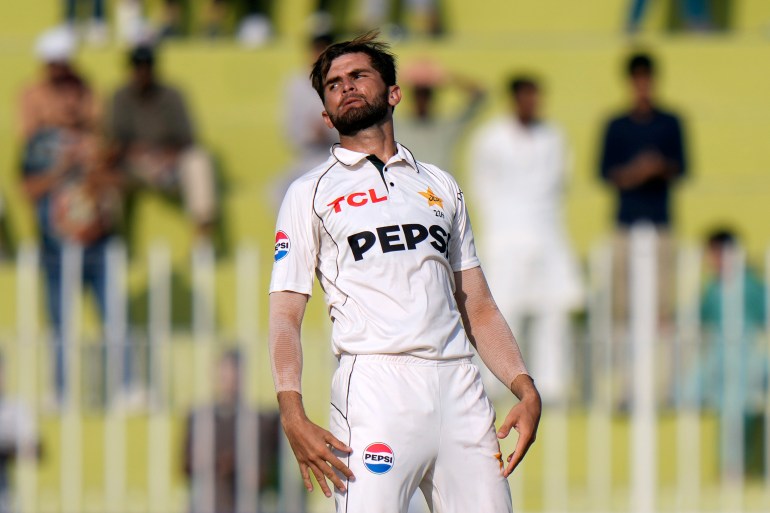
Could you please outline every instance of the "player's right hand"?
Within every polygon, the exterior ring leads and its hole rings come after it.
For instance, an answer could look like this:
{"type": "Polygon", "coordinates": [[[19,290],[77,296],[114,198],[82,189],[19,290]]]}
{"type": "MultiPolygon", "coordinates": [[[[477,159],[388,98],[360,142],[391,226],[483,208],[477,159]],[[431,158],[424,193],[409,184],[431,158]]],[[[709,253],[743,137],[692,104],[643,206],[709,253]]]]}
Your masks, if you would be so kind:
{"type": "Polygon", "coordinates": [[[333,436],[330,432],[313,423],[303,414],[282,415],[282,421],[283,427],[299,465],[304,484],[308,491],[313,491],[313,486],[310,476],[311,471],[326,496],[331,498],[332,494],[326,479],[328,478],[340,492],[346,492],[346,487],[340,475],[341,474],[351,481],[355,479],[352,472],[332,451],[332,448],[345,453],[351,453],[352,449],[333,436]]]}

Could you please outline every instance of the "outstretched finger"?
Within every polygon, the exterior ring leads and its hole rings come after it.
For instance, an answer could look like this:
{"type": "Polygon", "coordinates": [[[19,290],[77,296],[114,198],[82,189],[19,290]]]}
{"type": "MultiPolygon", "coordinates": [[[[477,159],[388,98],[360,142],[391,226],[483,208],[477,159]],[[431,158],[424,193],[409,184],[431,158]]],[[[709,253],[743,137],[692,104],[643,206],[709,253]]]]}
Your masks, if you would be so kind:
{"type": "Polygon", "coordinates": [[[355,480],[355,477],[351,469],[340,460],[340,459],[333,455],[331,455],[328,459],[329,464],[343,474],[347,479],[351,480],[355,480]]]}
{"type": "Polygon", "coordinates": [[[303,481],[305,487],[309,492],[313,492],[313,485],[309,474],[309,470],[307,465],[301,462],[299,465],[303,481]]]}
{"type": "Polygon", "coordinates": [[[340,475],[331,467],[325,464],[323,464],[324,472],[327,477],[333,484],[336,488],[342,492],[346,492],[346,487],[340,475]]]}
{"type": "Polygon", "coordinates": [[[323,472],[314,464],[310,464],[310,467],[317,481],[323,492],[326,497],[331,497],[332,495],[331,491],[329,487],[323,472]]]}
{"type": "Polygon", "coordinates": [[[328,449],[326,452],[314,460],[315,466],[320,469],[323,473],[332,483],[336,488],[342,492],[346,492],[346,487],[342,480],[342,476],[330,465],[334,465],[335,459],[338,464],[344,468],[348,468],[337,459],[328,449]]]}

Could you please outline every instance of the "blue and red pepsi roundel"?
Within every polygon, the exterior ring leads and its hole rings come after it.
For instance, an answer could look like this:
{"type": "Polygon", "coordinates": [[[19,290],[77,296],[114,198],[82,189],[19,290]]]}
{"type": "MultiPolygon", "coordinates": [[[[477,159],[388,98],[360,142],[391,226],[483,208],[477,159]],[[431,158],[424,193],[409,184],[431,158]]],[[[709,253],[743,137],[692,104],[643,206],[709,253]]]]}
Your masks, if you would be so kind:
{"type": "Polygon", "coordinates": [[[291,245],[290,240],[287,234],[282,231],[277,231],[275,239],[275,251],[274,258],[275,262],[277,262],[285,257],[289,253],[291,245]]]}
{"type": "Polygon", "coordinates": [[[391,448],[386,444],[380,442],[376,442],[367,446],[364,451],[363,456],[364,464],[369,471],[375,474],[383,474],[388,472],[394,466],[394,454],[391,448]]]}

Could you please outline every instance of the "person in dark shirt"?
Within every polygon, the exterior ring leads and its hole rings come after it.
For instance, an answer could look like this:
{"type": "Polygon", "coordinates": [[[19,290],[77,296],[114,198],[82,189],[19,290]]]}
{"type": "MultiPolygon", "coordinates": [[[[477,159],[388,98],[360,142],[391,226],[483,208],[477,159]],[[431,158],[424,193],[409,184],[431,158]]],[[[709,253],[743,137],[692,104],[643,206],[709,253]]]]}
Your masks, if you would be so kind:
{"type": "Polygon", "coordinates": [[[678,116],[659,107],[654,98],[655,66],[652,58],[645,54],[635,54],[628,60],[627,71],[632,93],[632,104],[630,110],[610,120],[605,129],[599,176],[617,193],[614,281],[614,295],[615,319],[626,320],[628,297],[627,289],[629,244],[628,230],[638,223],[648,223],[656,227],[658,247],[659,306],[662,321],[670,316],[672,297],[671,282],[672,245],[670,231],[672,225],[671,194],[673,185],[685,175],[687,168],[682,124],[678,116]]]}
{"type": "Polygon", "coordinates": [[[216,397],[212,404],[198,406],[188,414],[185,430],[183,453],[183,470],[190,483],[191,500],[189,512],[194,513],[232,513],[243,510],[262,510],[253,503],[259,503],[259,494],[269,489],[276,490],[278,486],[278,452],[280,432],[280,419],[277,411],[268,410],[260,411],[248,405],[243,398],[241,354],[236,350],[229,350],[219,357],[216,372],[216,397]]]}
{"type": "Polygon", "coordinates": [[[192,118],[183,94],[177,89],[162,83],[156,71],[155,50],[147,46],[139,46],[130,51],[131,79],[114,93],[108,104],[105,134],[112,148],[116,167],[122,170],[136,188],[143,187],[158,192],[167,197],[182,199],[196,228],[196,236],[200,239],[209,239],[213,231],[218,208],[213,164],[209,154],[197,143],[192,118]]]}

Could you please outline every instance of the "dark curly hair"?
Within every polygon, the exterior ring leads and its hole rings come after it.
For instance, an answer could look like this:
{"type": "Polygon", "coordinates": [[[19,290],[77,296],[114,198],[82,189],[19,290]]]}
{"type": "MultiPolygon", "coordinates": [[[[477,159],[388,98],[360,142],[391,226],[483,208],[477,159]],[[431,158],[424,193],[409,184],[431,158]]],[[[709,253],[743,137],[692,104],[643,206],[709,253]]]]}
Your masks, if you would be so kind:
{"type": "Polygon", "coordinates": [[[373,68],[378,71],[386,86],[396,85],[396,60],[388,44],[377,40],[379,31],[370,31],[352,40],[334,44],[328,47],[319,57],[314,64],[310,76],[312,86],[317,92],[322,101],[324,101],[324,81],[334,60],[343,55],[355,53],[363,53],[369,56],[373,68]]]}

